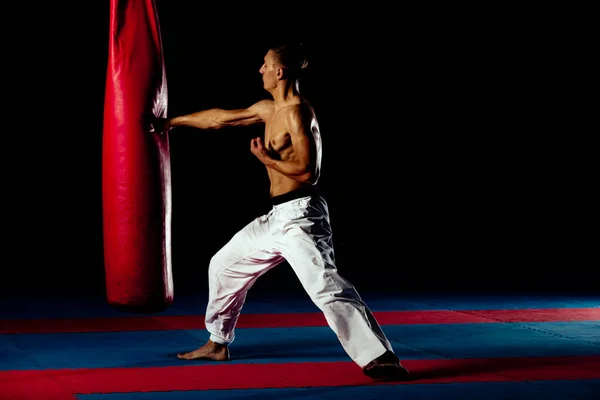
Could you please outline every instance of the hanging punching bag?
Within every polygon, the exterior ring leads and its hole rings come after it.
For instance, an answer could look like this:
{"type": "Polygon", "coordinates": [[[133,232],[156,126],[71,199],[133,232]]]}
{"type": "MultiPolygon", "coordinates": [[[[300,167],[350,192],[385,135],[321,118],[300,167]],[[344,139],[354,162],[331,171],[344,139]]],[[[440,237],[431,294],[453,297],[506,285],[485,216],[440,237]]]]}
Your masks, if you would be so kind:
{"type": "Polygon", "coordinates": [[[167,117],[167,89],[161,36],[155,0],[110,0],[110,16],[109,54],[105,96],[102,159],[102,185],[104,260],[107,302],[114,308],[137,313],[150,313],[164,310],[173,302],[173,287],[171,257],[171,183],[168,133],[154,134],[148,130],[149,117],[167,117]]]}

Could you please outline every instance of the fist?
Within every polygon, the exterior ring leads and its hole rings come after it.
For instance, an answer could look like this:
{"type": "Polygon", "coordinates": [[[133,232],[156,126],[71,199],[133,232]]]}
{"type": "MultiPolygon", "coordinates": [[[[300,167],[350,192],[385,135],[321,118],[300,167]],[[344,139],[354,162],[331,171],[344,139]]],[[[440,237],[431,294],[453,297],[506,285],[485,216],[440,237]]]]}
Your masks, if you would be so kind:
{"type": "Polygon", "coordinates": [[[152,133],[157,133],[161,134],[169,131],[173,128],[171,126],[168,118],[159,118],[153,117],[148,124],[149,131],[152,133]]]}
{"type": "Polygon", "coordinates": [[[266,153],[264,146],[260,137],[256,137],[256,138],[251,139],[251,152],[258,157],[263,157],[267,154],[266,153]]]}

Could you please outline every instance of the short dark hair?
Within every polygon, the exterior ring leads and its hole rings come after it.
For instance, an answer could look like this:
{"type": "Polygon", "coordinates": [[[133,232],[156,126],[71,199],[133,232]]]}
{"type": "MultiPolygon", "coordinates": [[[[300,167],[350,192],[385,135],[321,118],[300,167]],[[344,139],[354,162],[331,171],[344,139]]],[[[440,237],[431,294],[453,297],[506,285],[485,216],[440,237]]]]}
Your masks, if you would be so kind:
{"type": "Polygon", "coordinates": [[[299,77],[301,71],[308,68],[308,61],[305,47],[303,43],[284,43],[271,47],[270,49],[273,53],[281,65],[288,70],[290,74],[295,78],[299,77]]]}

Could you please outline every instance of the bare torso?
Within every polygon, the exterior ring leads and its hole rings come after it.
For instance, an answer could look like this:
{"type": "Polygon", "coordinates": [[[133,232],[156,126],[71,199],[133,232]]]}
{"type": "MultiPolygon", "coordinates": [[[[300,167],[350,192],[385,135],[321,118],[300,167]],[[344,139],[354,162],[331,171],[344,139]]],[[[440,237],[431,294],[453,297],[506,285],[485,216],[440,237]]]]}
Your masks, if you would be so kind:
{"type": "MultiPolygon", "coordinates": [[[[293,142],[286,125],[286,113],[291,111],[291,107],[299,105],[302,109],[304,132],[310,140],[311,164],[313,165],[312,178],[313,185],[317,183],[320,172],[321,162],[321,137],[317,120],[313,108],[305,101],[299,99],[298,101],[277,109],[273,101],[272,106],[265,119],[265,130],[264,139],[265,147],[272,158],[284,161],[289,161],[294,159],[295,153],[293,142]]],[[[299,188],[310,185],[310,184],[299,182],[267,166],[267,170],[270,182],[270,196],[275,196],[280,195],[299,188]]]]}

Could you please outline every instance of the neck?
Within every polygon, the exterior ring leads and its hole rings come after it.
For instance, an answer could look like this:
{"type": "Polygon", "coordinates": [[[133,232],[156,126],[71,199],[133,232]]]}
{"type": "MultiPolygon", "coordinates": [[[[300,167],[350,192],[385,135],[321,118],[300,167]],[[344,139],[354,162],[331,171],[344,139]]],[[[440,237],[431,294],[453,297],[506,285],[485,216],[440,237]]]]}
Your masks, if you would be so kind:
{"type": "Polygon", "coordinates": [[[285,80],[279,82],[277,86],[271,92],[275,103],[284,106],[290,103],[297,101],[300,97],[298,81],[291,81],[285,80]]]}

